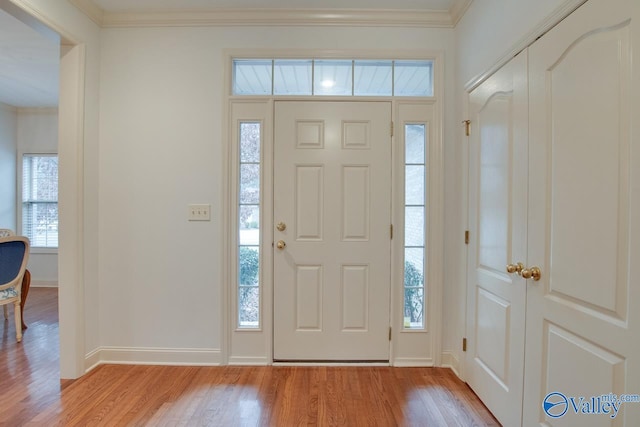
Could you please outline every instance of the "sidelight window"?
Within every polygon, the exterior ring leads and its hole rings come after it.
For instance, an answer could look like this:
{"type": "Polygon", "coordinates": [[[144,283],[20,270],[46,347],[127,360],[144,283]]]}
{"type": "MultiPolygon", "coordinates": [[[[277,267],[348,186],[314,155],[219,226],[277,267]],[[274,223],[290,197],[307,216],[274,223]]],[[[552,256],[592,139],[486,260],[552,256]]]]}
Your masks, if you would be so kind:
{"type": "Polygon", "coordinates": [[[238,292],[237,296],[238,306],[238,327],[243,328],[260,328],[260,322],[260,240],[261,178],[261,122],[241,122],[239,132],[240,141],[239,146],[238,241],[238,292]]]}
{"type": "Polygon", "coordinates": [[[426,207],[427,193],[426,166],[426,149],[427,145],[425,124],[408,124],[404,126],[405,140],[405,163],[404,167],[405,185],[405,215],[404,280],[404,329],[424,329],[425,307],[425,277],[426,207]]]}

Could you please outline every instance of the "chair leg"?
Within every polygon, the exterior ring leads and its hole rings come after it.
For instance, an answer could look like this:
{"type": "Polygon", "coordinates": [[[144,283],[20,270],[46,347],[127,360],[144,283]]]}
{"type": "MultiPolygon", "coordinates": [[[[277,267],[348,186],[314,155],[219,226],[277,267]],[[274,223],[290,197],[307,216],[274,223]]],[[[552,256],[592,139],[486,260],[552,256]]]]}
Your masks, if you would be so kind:
{"type": "Polygon", "coordinates": [[[19,300],[15,302],[14,307],[15,326],[16,328],[16,336],[17,342],[21,342],[22,338],[22,334],[21,321],[22,320],[21,315],[20,301],[19,300]]]}
{"type": "Polygon", "coordinates": [[[5,320],[8,320],[8,304],[6,304],[3,306],[4,312],[4,316],[5,320]]]}

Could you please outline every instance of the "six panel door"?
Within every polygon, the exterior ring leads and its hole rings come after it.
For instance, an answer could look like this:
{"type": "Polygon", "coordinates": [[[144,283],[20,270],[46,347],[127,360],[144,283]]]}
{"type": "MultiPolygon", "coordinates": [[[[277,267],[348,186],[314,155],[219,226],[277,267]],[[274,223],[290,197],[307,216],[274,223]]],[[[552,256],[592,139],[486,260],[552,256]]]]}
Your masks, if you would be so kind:
{"type": "Polygon", "coordinates": [[[355,361],[389,361],[390,240],[391,166],[391,102],[331,102],[277,101],[275,105],[274,175],[274,237],[276,244],[274,259],[274,360],[355,361]]]}

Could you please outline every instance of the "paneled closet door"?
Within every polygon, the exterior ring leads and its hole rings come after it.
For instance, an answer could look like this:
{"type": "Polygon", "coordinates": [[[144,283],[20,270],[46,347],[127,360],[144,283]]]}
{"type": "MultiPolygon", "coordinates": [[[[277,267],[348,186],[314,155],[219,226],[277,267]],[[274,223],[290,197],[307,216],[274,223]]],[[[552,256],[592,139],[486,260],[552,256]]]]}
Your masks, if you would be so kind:
{"type": "Polygon", "coordinates": [[[593,404],[592,397],[640,393],[640,282],[632,269],[640,266],[640,81],[639,67],[632,67],[632,55],[640,59],[640,3],[636,0],[590,0],[532,46],[529,51],[530,81],[529,199],[527,275],[534,276],[528,280],[527,301],[525,384],[523,422],[524,426],[637,426],[640,419],[640,403],[623,403],[617,411],[612,405],[593,404]]]}
{"type": "Polygon", "coordinates": [[[526,50],[469,94],[469,104],[472,130],[469,143],[469,224],[471,237],[469,246],[467,298],[468,316],[467,330],[466,377],[468,383],[501,423],[505,426],[520,426],[522,402],[525,334],[526,281],[517,274],[518,265],[526,262],[527,192],[527,123],[528,119],[527,58],[526,50]],[[514,266],[507,271],[508,263],[514,266]]]}

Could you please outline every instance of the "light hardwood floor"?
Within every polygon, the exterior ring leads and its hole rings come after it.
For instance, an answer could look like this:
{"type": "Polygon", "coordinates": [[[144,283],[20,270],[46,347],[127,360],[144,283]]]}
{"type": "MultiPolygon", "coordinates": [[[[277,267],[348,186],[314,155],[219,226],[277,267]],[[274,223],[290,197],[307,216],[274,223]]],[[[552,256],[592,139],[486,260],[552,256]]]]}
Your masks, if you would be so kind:
{"type": "Polygon", "coordinates": [[[306,426],[499,426],[497,422],[468,387],[449,370],[442,368],[338,367],[193,367],[102,365],[78,380],[61,383],[59,379],[58,352],[57,293],[55,289],[32,288],[25,312],[25,320],[29,326],[20,345],[16,343],[12,322],[4,322],[0,344],[0,426],[306,426]]]}

